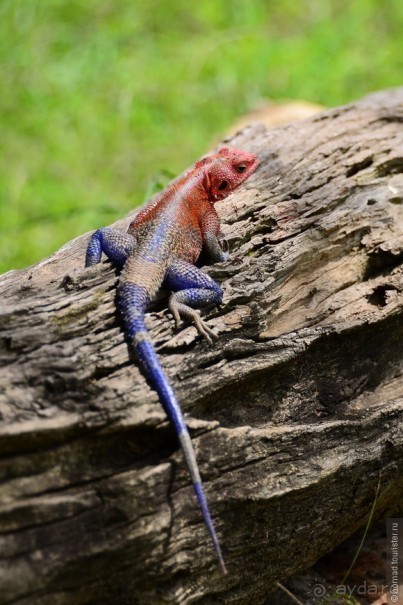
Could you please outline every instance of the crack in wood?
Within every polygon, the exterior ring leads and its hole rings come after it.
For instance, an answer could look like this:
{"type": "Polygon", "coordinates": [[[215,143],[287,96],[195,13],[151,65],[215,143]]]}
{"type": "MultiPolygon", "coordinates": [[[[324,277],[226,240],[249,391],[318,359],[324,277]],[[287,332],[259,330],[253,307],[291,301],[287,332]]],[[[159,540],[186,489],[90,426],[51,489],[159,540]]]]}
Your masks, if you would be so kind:
{"type": "MultiPolygon", "coordinates": [[[[385,92],[307,120],[269,131],[258,125],[239,132],[230,143],[258,154],[261,165],[246,187],[217,206],[233,255],[229,262],[203,269],[222,284],[225,304],[206,316],[222,341],[209,350],[186,324],[175,334],[166,310],[166,292],[154,303],[146,320],[164,366],[178,395],[192,433],[230,572],[224,579],[218,573],[176,438],[124,339],[114,302],[118,272],[107,262],[96,268],[82,268],[89,233],[66,245],[52,257],[28,269],[8,273],[0,278],[1,373],[0,378],[0,546],[4,563],[0,570],[0,605],[109,605],[136,604],[211,605],[216,602],[261,605],[277,582],[313,562],[363,525],[380,471],[383,479],[377,514],[399,514],[403,500],[403,395],[402,388],[403,246],[403,135],[401,130],[403,90],[385,92]]],[[[125,231],[130,218],[114,225],[125,231]]]]}

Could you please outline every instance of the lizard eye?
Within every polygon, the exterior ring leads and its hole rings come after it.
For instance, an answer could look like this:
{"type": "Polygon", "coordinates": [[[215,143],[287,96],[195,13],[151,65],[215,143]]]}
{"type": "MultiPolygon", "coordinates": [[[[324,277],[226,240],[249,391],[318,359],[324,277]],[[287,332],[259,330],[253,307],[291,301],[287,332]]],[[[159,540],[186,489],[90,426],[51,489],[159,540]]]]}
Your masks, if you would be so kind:
{"type": "Polygon", "coordinates": [[[238,164],[240,165],[236,166],[236,169],[238,173],[241,173],[245,171],[247,167],[246,164],[238,164]]]}
{"type": "Polygon", "coordinates": [[[222,181],[221,182],[218,187],[218,190],[222,191],[226,189],[228,184],[228,182],[224,180],[222,181]]]}

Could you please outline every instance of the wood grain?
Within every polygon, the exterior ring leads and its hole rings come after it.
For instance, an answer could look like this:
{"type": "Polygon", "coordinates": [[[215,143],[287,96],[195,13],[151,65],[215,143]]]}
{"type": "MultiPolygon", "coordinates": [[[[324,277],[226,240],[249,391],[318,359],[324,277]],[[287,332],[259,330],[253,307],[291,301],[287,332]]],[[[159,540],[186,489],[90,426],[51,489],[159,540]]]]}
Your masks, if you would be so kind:
{"type": "MultiPolygon", "coordinates": [[[[365,524],[381,476],[377,515],[398,514],[403,502],[403,268],[403,89],[396,88],[273,130],[256,125],[240,132],[228,143],[258,154],[262,164],[244,188],[217,206],[233,253],[231,262],[205,268],[224,287],[224,305],[209,314],[209,324],[221,337],[213,349],[202,342],[191,325],[176,333],[162,297],[147,318],[153,341],[185,411],[229,571],[227,578],[220,575],[178,444],[152,389],[147,383],[123,337],[115,305],[116,270],[106,261],[96,268],[83,269],[88,233],[69,243],[51,257],[23,271],[11,271],[0,278],[0,416],[0,601],[1,605],[168,604],[260,604],[286,577],[310,565],[365,524]]],[[[116,224],[126,230],[130,217],[116,224]]]]}

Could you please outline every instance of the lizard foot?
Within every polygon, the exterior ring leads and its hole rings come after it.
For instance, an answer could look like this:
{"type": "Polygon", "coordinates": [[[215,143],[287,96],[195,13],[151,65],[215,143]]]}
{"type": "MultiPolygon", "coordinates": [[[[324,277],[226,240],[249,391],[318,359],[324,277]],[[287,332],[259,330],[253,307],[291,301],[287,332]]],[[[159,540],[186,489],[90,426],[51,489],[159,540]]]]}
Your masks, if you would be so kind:
{"type": "Polygon", "coordinates": [[[219,338],[200,316],[200,312],[182,303],[178,303],[175,301],[170,301],[169,308],[174,318],[175,322],[176,328],[180,328],[180,316],[185,317],[193,321],[197,330],[201,336],[206,339],[209,344],[212,345],[214,340],[219,338]]]}

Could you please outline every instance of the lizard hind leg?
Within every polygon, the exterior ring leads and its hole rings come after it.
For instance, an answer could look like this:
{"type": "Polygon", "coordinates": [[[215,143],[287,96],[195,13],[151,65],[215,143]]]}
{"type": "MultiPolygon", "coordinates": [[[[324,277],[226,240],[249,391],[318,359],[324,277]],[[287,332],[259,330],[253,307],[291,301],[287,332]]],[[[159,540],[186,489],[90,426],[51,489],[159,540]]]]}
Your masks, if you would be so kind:
{"type": "Polygon", "coordinates": [[[169,300],[169,308],[173,315],[177,328],[180,322],[180,316],[185,317],[193,320],[198,331],[210,344],[217,336],[200,316],[198,309],[212,305],[219,305],[222,300],[222,289],[207,275],[193,265],[181,260],[175,260],[168,268],[165,275],[163,286],[174,291],[169,300]]]}
{"type": "Polygon", "coordinates": [[[107,258],[122,268],[128,257],[134,250],[136,246],[136,241],[133,236],[108,227],[97,229],[93,234],[87,247],[85,267],[96,265],[101,261],[102,253],[106,254],[107,258]]]}

